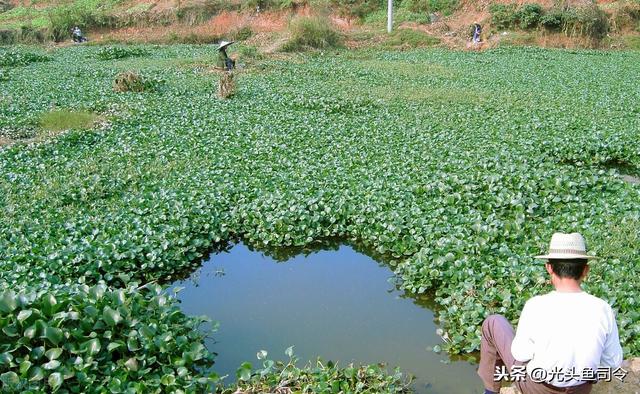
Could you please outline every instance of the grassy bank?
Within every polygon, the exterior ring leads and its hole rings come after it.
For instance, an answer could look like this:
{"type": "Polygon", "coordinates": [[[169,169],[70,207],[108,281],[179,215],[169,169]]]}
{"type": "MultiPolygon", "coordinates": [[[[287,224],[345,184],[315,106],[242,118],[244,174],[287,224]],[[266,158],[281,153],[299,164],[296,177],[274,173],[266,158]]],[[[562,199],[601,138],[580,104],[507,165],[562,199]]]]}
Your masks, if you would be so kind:
{"type": "MultiPolygon", "coordinates": [[[[615,165],[639,169],[637,92],[638,53],[525,49],[506,49],[475,53],[439,50],[328,52],[265,61],[237,76],[238,92],[229,100],[216,99],[217,74],[210,71],[211,46],[149,46],[135,56],[103,60],[100,47],[70,47],[43,54],[33,48],[18,49],[28,60],[46,56],[47,60],[12,64],[1,84],[5,93],[0,102],[0,136],[14,141],[0,150],[0,307],[3,329],[0,333],[1,373],[8,380],[38,378],[33,384],[66,387],[81,384],[85,373],[101,383],[112,377],[103,366],[110,365],[122,386],[145,384],[140,390],[206,384],[201,367],[211,358],[200,346],[196,325],[145,282],[168,282],[198,262],[213,246],[236,237],[255,247],[303,246],[327,238],[350,239],[394,258],[403,288],[415,293],[434,292],[448,351],[465,352],[479,348],[479,324],[488,313],[503,313],[515,322],[526,298],[547,291],[544,268],[530,257],[545,249],[553,231],[582,231],[601,262],[594,264],[586,289],[610,302],[616,310],[626,357],[640,353],[640,338],[637,300],[640,248],[637,237],[640,188],[623,181],[615,165]],[[55,109],[91,113],[109,120],[109,126],[98,129],[74,128],[43,144],[20,144],[21,136],[40,129],[43,116],[55,109]],[[112,87],[117,74],[131,70],[156,83],[154,89],[141,92],[116,92],[112,87]],[[24,359],[33,347],[44,347],[28,360],[24,359]],[[169,325],[148,327],[157,319],[169,325]]],[[[384,386],[395,391],[399,383],[391,378],[384,386]]]]}
{"type": "MultiPolygon", "coordinates": [[[[60,42],[69,41],[72,27],[79,26],[94,41],[109,41],[147,43],[210,43],[225,39],[244,40],[257,33],[267,33],[271,39],[288,39],[303,27],[297,20],[299,16],[329,15],[338,23],[349,44],[357,42],[358,47],[373,46],[385,39],[386,10],[379,1],[363,0],[322,0],[318,1],[250,0],[225,1],[219,0],[197,0],[141,2],[117,0],[102,1],[92,0],[57,1],[51,0],[28,5],[18,5],[13,2],[0,2],[0,44],[60,42]],[[372,35],[371,40],[358,40],[364,34],[372,35]]],[[[490,47],[509,45],[581,48],[622,49],[637,49],[640,32],[640,3],[635,0],[601,1],[590,3],[535,1],[523,3],[500,0],[488,4],[462,0],[403,0],[395,3],[394,23],[396,28],[409,29],[415,34],[428,33],[431,42],[420,46],[429,46],[436,42],[451,47],[460,48],[470,41],[473,20],[484,26],[484,37],[490,47]]],[[[336,26],[330,26],[321,37],[311,33],[306,37],[294,39],[285,49],[290,51],[308,48],[307,39],[314,39],[317,45],[326,42],[342,42],[341,38],[332,33],[336,26]]],[[[316,30],[321,27],[315,18],[316,30]]],[[[410,43],[406,47],[416,46],[410,43]]]]}

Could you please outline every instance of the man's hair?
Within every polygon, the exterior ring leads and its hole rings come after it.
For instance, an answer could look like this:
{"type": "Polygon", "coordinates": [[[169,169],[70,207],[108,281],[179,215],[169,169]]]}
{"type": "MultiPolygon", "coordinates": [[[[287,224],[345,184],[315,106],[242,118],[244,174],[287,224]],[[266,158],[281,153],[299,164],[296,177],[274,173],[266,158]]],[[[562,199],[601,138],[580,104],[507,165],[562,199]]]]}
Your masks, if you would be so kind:
{"type": "Polygon", "coordinates": [[[552,270],[558,277],[563,278],[569,278],[577,280],[581,277],[587,264],[588,260],[586,259],[551,259],[547,261],[551,266],[552,270]]]}

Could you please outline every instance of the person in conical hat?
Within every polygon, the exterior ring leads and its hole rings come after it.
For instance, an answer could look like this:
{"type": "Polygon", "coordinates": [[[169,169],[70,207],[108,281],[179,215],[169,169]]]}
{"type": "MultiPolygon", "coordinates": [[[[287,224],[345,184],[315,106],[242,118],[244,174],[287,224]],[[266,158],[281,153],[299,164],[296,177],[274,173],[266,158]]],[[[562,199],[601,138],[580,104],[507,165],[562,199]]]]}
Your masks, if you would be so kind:
{"type": "Polygon", "coordinates": [[[589,272],[588,262],[596,258],[587,253],[584,237],[578,233],[554,233],[547,254],[534,257],[545,261],[545,267],[554,290],[549,293],[533,297],[527,301],[521,313],[515,333],[509,321],[501,315],[489,315],[482,324],[481,355],[478,373],[484,383],[485,393],[498,393],[504,379],[515,379],[514,385],[524,394],[589,393],[598,376],[595,372],[602,368],[619,373],[623,357],[615,315],[610,305],[605,301],[583,291],[580,285],[589,272]]]}
{"type": "Polygon", "coordinates": [[[230,45],[234,43],[234,41],[227,41],[223,40],[219,43],[218,50],[218,56],[217,67],[225,69],[227,71],[231,71],[235,67],[235,63],[227,54],[226,50],[230,45]]]}

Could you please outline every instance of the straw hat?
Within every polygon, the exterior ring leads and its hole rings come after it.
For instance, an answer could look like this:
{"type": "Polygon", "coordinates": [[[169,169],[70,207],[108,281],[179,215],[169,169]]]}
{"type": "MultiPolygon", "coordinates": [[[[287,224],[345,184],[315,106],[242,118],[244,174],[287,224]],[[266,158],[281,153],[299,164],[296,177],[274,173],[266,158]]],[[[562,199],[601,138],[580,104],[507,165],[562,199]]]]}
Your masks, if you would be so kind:
{"type": "Polygon", "coordinates": [[[218,51],[219,50],[220,50],[227,47],[228,46],[234,43],[234,41],[224,41],[224,40],[219,43],[218,51]]]}
{"type": "Polygon", "coordinates": [[[588,255],[586,251],[586,244],[582,235],[578,233],[565,234],[563,233],[554,233],[551,240],[549,248],[549,253],[546,255],[535,256],[535,258],[548,260],[551,259],[596,259],[596,257],[588,255]]]}

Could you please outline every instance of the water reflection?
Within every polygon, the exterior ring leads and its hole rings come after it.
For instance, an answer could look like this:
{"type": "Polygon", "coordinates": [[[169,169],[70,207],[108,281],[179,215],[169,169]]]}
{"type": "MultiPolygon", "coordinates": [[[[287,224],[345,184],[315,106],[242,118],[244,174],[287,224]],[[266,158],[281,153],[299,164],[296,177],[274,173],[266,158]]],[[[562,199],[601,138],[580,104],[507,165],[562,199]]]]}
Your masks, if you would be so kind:
{"type": "Polygon", "coordinates": [[[397,366],[417,377],[416,390],[420,393],[483,393],[473,365],[467,362],[450,360],[429,350],[443,341],[437,336],[432,312],[416,300],[406,297],[389,281],[392,276],[390,269],[349,246],[334,246],[333,249],[294,255],[293,251],[286,251],[274,257],[287,262],[282,263],[240,244],[223,253],[214,254],[191,278],[174,284],[185,288],[179,294],[184,312],[194,315],[206,315],[219,322],[220,327],[208,344],[209,349],[217,353],[215,371],[233,378],[237,367],[244,361],[256,362],[256,352],[262,349],[269,351],[269,358],[285,360],[284,350],[293,344],[302,362],[319,356],[326,360],[338,361],[339,365],[384,362],[391,367],[397,366]]]}

